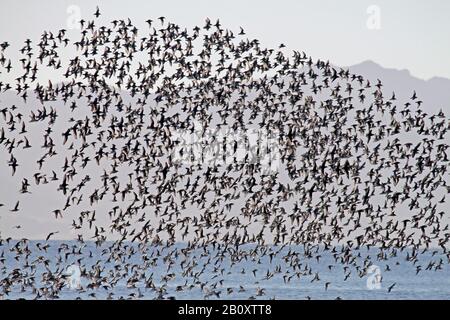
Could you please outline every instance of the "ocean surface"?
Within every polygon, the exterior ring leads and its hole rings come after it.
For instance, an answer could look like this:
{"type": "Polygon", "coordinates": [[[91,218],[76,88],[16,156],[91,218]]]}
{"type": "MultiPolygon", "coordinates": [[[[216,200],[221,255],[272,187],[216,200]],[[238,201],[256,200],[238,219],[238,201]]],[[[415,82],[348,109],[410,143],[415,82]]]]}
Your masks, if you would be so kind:
{"type": "MultiPolygon", "coordinates": [[[[344,266],[335,262],[330,252],[319,251],[320,259],[299,257],[302,266],[308,265],[312,271],[310,275],[306,273],[297,277],[283,258],[288,251],[288,246],[270,262],[267,256],[249,258],[233,264],[225,257],[219,264],[209,263],[196,281],[191,277],[183,277],[180,262],[184,260],[197,263],[196,271],[203,269],[203,264],[213,256],[201,255],[200,251],[187,260],[180,254],[168,272],[168,261],[163,259],[164,254],[153,256],[160,248],[149,248],[145,255],[139,252],[129,255],[123,254],[119,260],[107,259],[110,255],[105,251],[109,244],[96,247],[94,243],[87,242],[81,254],[71,255],[58,262],[59,257],[79,246],[74,242],[64,241],[69,247],[61,250],[62,241],[50,241],[46,252],[35,247],[36,241],[29,241],[27,264],[23,253],[17,256],[16,241],[0,246],[3,258],[0,262],[0,293],[3,293],[2,299],[35,299],[38,293],[33,287],[42,291],[51,287],[52,275],[67,274],[69,278],[61,280],[61,290],[52,298],[59,299],[153,299],[158,298],[185,299],[254,299],[446,299],[450,299],[450,267],[446,256],[432,250],[419,255],[417,263],[406,261],[408,251],[398,252],[397,256],[379,262],[376,257],[378,250],[360,250],[361,257],[371,256],[372,266],[365,274],[360,267],[349,265],[344,271],[344,266]],[[69,281],[78,275],[72,270],[82,256],[81,266],[90,272],[97,269],[90,266],[97,265],[104,280],[101,286],[89,288],[92,278],[87,273],[83,273],[75,280],[83,289],[71,288],[69,281]],[[145,280],[151,278],[156,287],[162,286],[164,282],[163,277],[167,274],[173,275],[164,287],[164,291],[162,295],[151,288],[146,288],[145,280]],[[111,288],[107,284],[113,273],[126,275],[111,288]],[[138,277],[132,286],[126,281],[135,274],[138,267],[142,269],[143,276],[138,277]],[[144,258],[155,258],[157,263],[153,266],[144,267],[144,258]],[[268,271],[273,271],[278,267],[280,272],[265,280],[268,271]],[[176,289],[186,283],[192,288],[176,289]],[[320,280],[313,280],[317,271],[320,280]],[[259,288],[264,288],[262,295],[258,295],[259,288]],[[7,284],[7,279],[16,279],[11,283],[7,284]],[[206,292],[220,292],[219,296],[206,292]],[[205,287],[200,287],[200,282],[207,283],[205,287]],[[285,281],[289,276],[293,276],[289,282],[285,281]],[[430,270],[426,270],[431,261],[430,270]],[[419,265],[421,270],[416,274],[419,265]],[[394,284],[390,292],[388,288],[394,284]]],[[[356,258],[357,263],[363,263],[363,258],[356,258]]],[[[127,247],[137,248],[137,245],[131,244],[127,247]]],[[[172,249],[168,249],[159,253],[168,253],[172,249]]]]}

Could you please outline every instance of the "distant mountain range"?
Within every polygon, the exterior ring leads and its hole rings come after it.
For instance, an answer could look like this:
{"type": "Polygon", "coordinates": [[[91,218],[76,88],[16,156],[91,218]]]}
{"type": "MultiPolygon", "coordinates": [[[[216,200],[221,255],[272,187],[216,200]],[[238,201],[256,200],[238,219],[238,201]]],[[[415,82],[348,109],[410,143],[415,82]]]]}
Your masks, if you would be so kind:
{"type": "MultiPolygon", "coordinates": [[[[386,68],[370,60],[367,60],[351,66],[341,66],[342,68],[347,69],[351,72],[362,76],[370,81],[372,85],[377,84],[377,79],[381,80],[383,85],[382,89],[385,98],[389,99],[394,91],[398,101],[397,102],[399,106],[409,100],[415,90],[419,100],[423,101],[422,109],[429,113],[436,113],[442,109],[446,115],[450,115],[450,79],[439,77],[434,77],[428,80],[424,80],[413,76],[407,69],[402,69],[386,68]]],[[[12,98],[15,94],[14,90],[1,95],[3,99],[12,98]]]]}
{"type": "Polygon", "coordinates": [[[450,79],[439,77],[434,77],[428,80],[419,79],[411,75],[409,71],[405,69],[401,70],[395,69],[385,68],[372,61],[368,60],[361,63],[347,67],[351,72],[359,74],[373,83],[376,83],[379,78],[382,82],[384,95],[389,98],[394,91],[399,101],[406,101],[411,97],[414,90],[415,90],[419,99],[423,101],[423,110],[428,110],[428,112],[438,112],[441,108],[446,114],[450,114],[450,79]]]}

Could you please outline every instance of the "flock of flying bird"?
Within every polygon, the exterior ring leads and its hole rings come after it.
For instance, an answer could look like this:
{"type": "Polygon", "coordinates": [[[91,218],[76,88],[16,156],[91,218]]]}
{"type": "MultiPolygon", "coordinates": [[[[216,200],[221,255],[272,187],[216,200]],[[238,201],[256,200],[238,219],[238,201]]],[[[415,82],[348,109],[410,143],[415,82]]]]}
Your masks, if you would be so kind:
{"type": "MultiPolygon", "coordinates": [[[[51,241],[61,230],[52,230],[44,240],[0,238],[0,296],[6,298],[17,288],[22,292],[31,291],[34,298],[58,298],[67,286],[67,267],[73,263],[80,267],[83,284],[77,291],[95,298],[102,289],[109,298],[118,298],[113,288],[121,283],[129,289],[123,298],[142,298],[149,290],[157,298],[166,298],[175,292],[199,289],[206,297],[226,297],[234,292],[246,293],[250,298],[266,296],[264,282],[275,277],[286,283],[307,279],[320,282],[320,276],[308,262],[330,253],[334,262],[328,269],[342,267],[344,281],[353,273],[362,278],[374,261],[389,263],[390,258],[406,252],[405,262],[413,264],[418,273],[441,269],[450,262],[448,214],[444,208],[449,190],[448,130],[450,123],[443,111],[428,114],[414,91],[408,102],[399,102],[394,94],[385,94],[381,80],[373,84],[363,77],[296,51],[287,56],[283,44],[277,49],[262,48],[258,40],[249,40],[243,29],[233,32],[210,20],[190,30],[160,18],[146,21],[145,29],[137,29],[129,19],[112,21],[109,27],[96,25],[100,14],[98,9],[93,20],[80,20],[80,38],[71,41],[66,30],[44,32],[37,43],[27,39],[21,48],[19,61],[8,58],[8,42],[0,43],[0,148],[7,161],[2,168],[2,175],[10,174],[17,182],[20,199],[1,199],[0,222],[7,215],[23,215],[22,204],[43,186],[52,190],[51,197],[63,199],[60,207],[30,213],[70,222],[69,228],[77,234],[74,241],[51,241]],[[278,133],[279,170],[267,173],[257,161],[231,161],[221,165],[177,161],[175,152],[188,152],[172,134],[178,131],[195,132],[194,123],[200,123],[204,131],[225,128],[237,131],[252,128],[278,133]],[[224,286],[224,278],[243,262],[256,264],[253,270],[242,269],[255,283],[256,290],[224,286]],[[41,81],[43,69],[64,76],[61,82],[41,81]],[[23,161],[33,160],[34,173],[22,172],[23,161]],[[5,102],[6,94],[13,94],[19,101],[13,105],[5,102]],[[158,263],[165,272],[157,277],[152,271],[158,263]],[[428,250],[431,254],[425,264],[418,258],[428,250]],[[376,251],[376,255],[361,255],[364,248],[376,251]],[[15,71],[19,76],[11,81],[4,80],[15,71]],[[75,49],[77,54],[68,57],[63,51],[75,49]],[[129,259],[139,254],[139,263],[129,259]]],[[[214,133],[202,136],[204,147],[215,142],[214,133]]],[[[332,289],[334,283],[326,282],[323,290],[332,289]]]]}

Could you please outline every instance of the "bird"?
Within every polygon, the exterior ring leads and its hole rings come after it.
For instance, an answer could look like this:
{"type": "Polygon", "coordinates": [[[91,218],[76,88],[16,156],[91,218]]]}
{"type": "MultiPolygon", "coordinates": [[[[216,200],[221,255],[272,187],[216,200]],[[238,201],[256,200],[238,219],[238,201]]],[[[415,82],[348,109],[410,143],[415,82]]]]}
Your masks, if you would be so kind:
{"type": "Polygon", "coordinates": [[[393,284],[388,287],[388,293],[390,293],[396,284],[395,281],[393,284]]]}
{"type": "Polygon", "coordinates": [[[47,236],[45,240],[45,241],[49,241],[51,237],[60,232],[57,231],[55,232],[50,232],[47,236]]]}
{"type": "Polygon", "coordinates": [[[20,201],[17,201],[13,209],[9,210],[12,212],[17,212],[19,211],[19,207],[20,201]]]}
{"type": "Polygon", "coordinates": [[[63,218],[62,213],[62,211],[58,209],[54,210],[53,211],[53,212],[55,216],[56,220],[57,219],[59,215],[60,218],[63,218]]]}
{"type": "Polygon", "coordinates": [[[97,5],[96,10],[94,14],[95,17],[97,18],[101,15],[100,12],[99,8],[97,5]]]}

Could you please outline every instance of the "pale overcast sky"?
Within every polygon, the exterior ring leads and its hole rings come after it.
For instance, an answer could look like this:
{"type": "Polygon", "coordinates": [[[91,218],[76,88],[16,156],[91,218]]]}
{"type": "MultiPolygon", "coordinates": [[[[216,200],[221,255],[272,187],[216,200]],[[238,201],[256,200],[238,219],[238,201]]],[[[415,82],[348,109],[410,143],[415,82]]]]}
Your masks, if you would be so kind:
{"type": "MultiPolygon", "coordinates": [[[[7,57],[17,60],[18,50],[27,37],[37,42],[43,30],[57,31],[63,28],[68,29],[74,6],[80,10],[82,18],[92,19],[97,4],[102,12],[99,23],[108,25],[112,20],[130,17],[135,25],[144,30],[146,26],[145,20],[165,16],[172,22],[191,28],[195,25],[203,26],[206,16],[214,21],[219,17],[223,26],[239,32],[239,26],[245,28],[248,38],[261,40],[261,47],[278,47],[282,42],[291,50],[304,51],[315,58],[329,60],[337,66],[350,66],[366,60],[372,60],[386,68],[407,69],[415,76],[422,79],[437,77],[450,78],[450,1],[369,1],[359,0],[337,1],[234,1],[152,1],[75,1],[8,1],[2,0],[0,6],[0,42],[7,41],[13,46],[7,49],[7,57]],[[380,29],[370,29],[367,25],[372,26],[380,25],[380,29]]],[[[33,187],[32,201],[25,201],[22,195],[18,198],[18,183],[25,177],[31,177],[36,167],[36,159],[23,154],[18,156],[26,163],[21,163],[20,171],[13,178],[6,164],[9,158],[7,152],[0,152],[0,202],[5,204],[0,213],[0,235],[40,239],[45,238],[49,231],[62,231],[55,238],[73,237],[78,232],[68,227],[76,215],[67,213],[65,219],[56,220],[51,212],[64,204],[65,198],[59,193],[55,195],[50,184],[38,189],[33,187]],[[19,198],[22,202],[20,216],[9,212],[19,198]],[[19,223],[23,228],[14,229],[19,223]]],[[[449,81],[441,80],[428,82],[412,79],[405,72],[383,71],[382,75],[368,74],[383,79],[388,95],[395,89],[398,99],[410,97],[413,89],[424,97],[425,107],[434,113],[441,108],[448,109],[449,81]]],[[[41,136],[29,134],[31,145],[39,146],[41,136]]],[[[68,36],[72,39],[79,39],[79,30],[68,30],[68,36]]],[[[14,104],[6,95],[2,95],[0,101],[5,104],[14,104]]],[[[88,172],[97,173],[98,167],[88,168],[88,172]]],[[[0,74],[0,81],[8,82],[4,74],[0,74]]],[[[54,164],[57,169],[63,166],[61,162],[54,164]]],[[[98,218],[100,224],[102,213],[99,209],[98,218]]],[[[51,106],[58,108],[60,102],[51,106]]],[[[362,69],[370,71],[370,66],[362,69]]],[[[44,78],[52,74],[44,74],[44,78]]]]}
{"type": "Polygon", "coordinates": [[[255,1],[230,0],[224,1],[201,0],[197,1],[155,1],[151,0],[139,1],[98,1],[84,0],[53,1],[47,0],[29,1],[2,0],[0,14],[0,40],[14,44],[28,37],[36,39],[44,29],[55,30],[66,28],[69,15],[67,11],[72,4],[79,7],[82,15],[91,18],[97,4],[99,5],[106,23],[116,18],[130,17],[136,25],[143,25],[146,19],[165,16],[174,22],[189,27],[203,23],[205,17],[220,18],[223,26],[238,30],[242,25],[250,38],[259,38],[265,46],[274,47],[283,42],[291,50],[303,50],[314,57],[329,60],[337,65],[348,66],[367,60],[372,60],[387,68],[408,69],[412,75],[424,79],[428,79],[436,76],[450,78],[450,1],[440,0],[417,1],[397,0],[391,1],[359,0],[333,1],[329,0],[309,1],[289,0],[267,1],[263,0],[255,1]],[[370,29],[367,25],[369,19],[369,25],[381,28],[370,29]],[[379,24],[377,18],[379,12],[379,24]]]}

